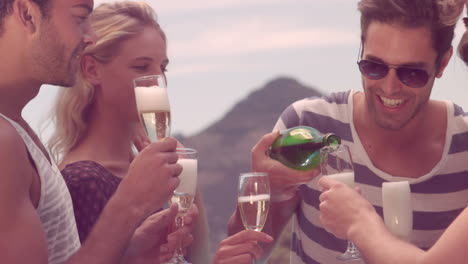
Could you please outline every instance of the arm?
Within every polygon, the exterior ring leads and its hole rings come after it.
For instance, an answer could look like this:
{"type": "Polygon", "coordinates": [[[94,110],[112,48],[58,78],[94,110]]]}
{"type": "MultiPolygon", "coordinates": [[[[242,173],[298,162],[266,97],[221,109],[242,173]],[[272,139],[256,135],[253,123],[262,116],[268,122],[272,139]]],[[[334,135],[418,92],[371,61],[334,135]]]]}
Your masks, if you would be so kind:
{"type": "MultiPolygon", "coordinates": [[[[108,204],[86,242],[78,252],[67,261],[67,263],[118,263],[126,249],[131,238],[137,226],[153,211],[164,203],[172,193],[178,183],[177,175],[181,173],[181,166],[176,164],[177,156],[175,152],[176,140],[168,139],[163,142],[148,146],[132,165],[129,174],[108,204]],[[155,171],[159,171],[157,175],[153,175],[155,171]]],[[[33,182],[39,178],[29,158],[24,144],[14,128],[5,121],[0,120],[0,181],[0,263],[32,263],[47,264],[47,241],[36,209],[38,198],[33,196],[38,191],[33,182]]]]}
{"type": "MultiPolygon", "coordinates": [[[[283,229],[295,211],[299,203],[300,199],[297,193],[297,187],[302,183],[307,182],[319,174],[319,170],[303,171],[294,170],[285,166],[279,162],[270,158],[266,153],[269,147],[277,137],[279,132],[277,131],[264,135],[262,138],[252,149],[252,171],[265,172],[269,173],[271,193],[271,203],[268,217],[265,225],[263,231],[271,235],[276,241],[279,237],[283,229]]],[[[239,211],[237,209],[229,220],[228,227],[228,234],[233,234],[244,229],[241,220],[239,211]]],[[[268,244],[264,249],[268,256],[274,245],[274,244],[268,244]]]]}
{"type": "Polygon", "coordinates": [[[460,264],[465,263],[468,258],[468,251],[466,251],[466,246],[468,242],[468,209],[465,209],[448,228],[432,248],[426,252],[407,242],[400,240],[392,235],[386,228],[381,218],[375,211],[372,205],[362,197],[355,191],[343,184],[330,179],[323,178],[318,182],[325,190],[320,197],[320,201],[321,221],[326,228],[340,238],[352,240],[358,248],[366,263],[373,264],[388,264],[392,263],[409,264],[430,264],[443,263],[460,264]]]}
{"type": "Polygon", "coordinates": [[[25,145],[15,129],[0,118],[0,162],[0,263],[10,264],[17,263],[33,263],[46,264],[48,260],[47,255],[47,241],[38,215],[35,208],[37,203],[30,193],[32,189],[33,179],[38,177],[28,157],[25,145]]]}

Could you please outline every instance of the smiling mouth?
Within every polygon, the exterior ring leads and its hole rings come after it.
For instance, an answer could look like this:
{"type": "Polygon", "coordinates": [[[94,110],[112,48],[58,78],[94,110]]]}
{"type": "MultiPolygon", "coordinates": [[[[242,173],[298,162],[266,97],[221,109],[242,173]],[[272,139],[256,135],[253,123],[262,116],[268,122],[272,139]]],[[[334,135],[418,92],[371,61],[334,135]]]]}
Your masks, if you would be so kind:
{"type": "Polygon", "coordinates": [[[397,107],[403,104],[404,102],[404,100],[402,99],[391,99],[380,96],[379,97],[384,106],[389,107],[397,107]]]}

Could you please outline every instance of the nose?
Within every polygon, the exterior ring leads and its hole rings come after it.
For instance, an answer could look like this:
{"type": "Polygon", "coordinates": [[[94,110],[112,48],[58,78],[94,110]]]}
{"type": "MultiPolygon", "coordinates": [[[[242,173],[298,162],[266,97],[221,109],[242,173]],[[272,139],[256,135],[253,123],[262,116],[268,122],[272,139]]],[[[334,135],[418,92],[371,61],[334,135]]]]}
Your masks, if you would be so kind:
{"type": "Polygon", "coordinates": [[[96,34],[92,28],[88,20],[85,30],[83,40],[83,42],[87,45],[85,46],[91,45],[97,42],[97,38],[96,34]]]}
{"type": "Polygon", "coordinates": [[[391,95],[396,94],[401,90],[403,85],[399,79],[397,75],[396,69],[389,69],[389,71],[387,75],[382,79],[382,83],[381,87],[385,94],[387,95],[391,95]]]}

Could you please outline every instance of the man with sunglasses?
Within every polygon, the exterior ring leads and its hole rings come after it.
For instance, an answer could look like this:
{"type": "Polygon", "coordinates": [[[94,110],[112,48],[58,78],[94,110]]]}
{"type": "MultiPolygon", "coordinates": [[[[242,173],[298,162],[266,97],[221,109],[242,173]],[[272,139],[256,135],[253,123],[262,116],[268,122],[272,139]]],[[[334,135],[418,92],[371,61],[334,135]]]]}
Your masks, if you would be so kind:
{"type": "MultiPolygon", "coordinates": [[[[452,42],[455,24],[463,8],[463,0],[361,0],[358,5],[361,16],[361,48],[357,65],[362,73],[363,92],[351,91],[332,94],[323,98],[308,98],[294,103],[285,110],[275,126],[275,131],[300,125],[311,126],[325,133],[331,132],[341,136],[343,144],[350,146],[355,172],[355,179],[362,191],[364,197],[373,204],[382,215],[381,188],[383,182],[390,181],[408,180],[411,184],[414,226],[411,242],[422,248],[430,248],[444,230],[468,203],[468,183],[466,179],[468,172],[468,126],[461,108],[453,103],[431,100],[430,95],[435,80],[441,77],[452,55],[452,42]]],[[[335,258],[346,250],[347,243],[326,231],[320,223],[319,200],[320,191],[317,185],[318,171],[301,172],[292,170],[269,158],[265,153],[278,134],[274,132],[264,136],[252,150],[252,170],[270,172],[272,198],[268,222],[263,230],[277,238],[288,220],[293,216],[293,228],[291,250],[291,263],[341,263],[335,258]]],[[[240,219],[237,211],[230,220],[230,234],[239,229],[240,219]]],[[[361,259],[352,263],[363,263],[361,259]]]]}

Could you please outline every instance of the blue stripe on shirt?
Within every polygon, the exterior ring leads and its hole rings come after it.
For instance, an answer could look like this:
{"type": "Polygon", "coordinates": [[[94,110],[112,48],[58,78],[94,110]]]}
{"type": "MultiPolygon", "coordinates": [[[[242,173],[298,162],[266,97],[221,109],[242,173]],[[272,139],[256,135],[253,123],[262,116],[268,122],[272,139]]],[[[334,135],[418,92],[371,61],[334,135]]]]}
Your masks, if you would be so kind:
{"type": "Polygon", "coordinates": [[[301,258],[302,262],[306,263],[307,264],[319,264],[321,263],[317,262],[308,256],[303,250],[301,241],[298,238],[295,233],[292,234],[291,243],[291,250],[294,252],[301,258]]]}

